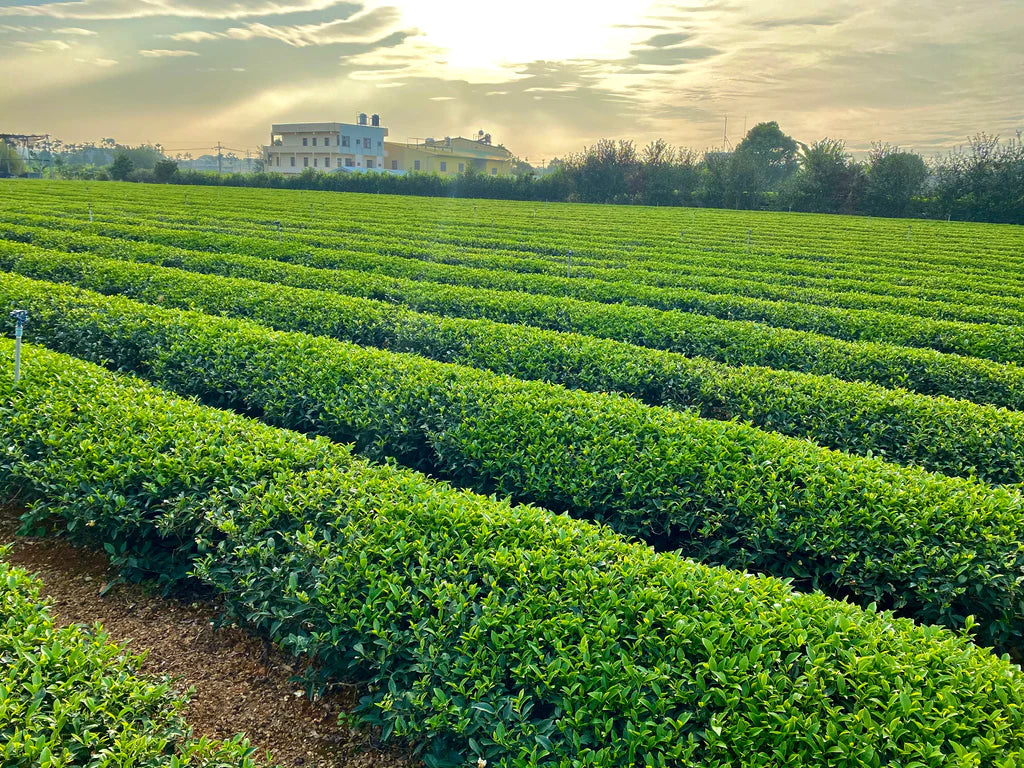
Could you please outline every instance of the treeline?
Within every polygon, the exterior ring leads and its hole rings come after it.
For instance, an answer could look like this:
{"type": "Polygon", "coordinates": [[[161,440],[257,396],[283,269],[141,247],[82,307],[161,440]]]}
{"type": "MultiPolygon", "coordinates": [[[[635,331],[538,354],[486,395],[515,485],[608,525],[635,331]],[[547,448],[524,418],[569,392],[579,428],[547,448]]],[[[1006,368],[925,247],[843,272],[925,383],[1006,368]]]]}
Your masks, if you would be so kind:
{"type": "Polygon", "coordinates": [[[865,160],[855,160],[841,140],[825,138],[806,145],[785,134],[775,121],[755,125],[734,149],[699,152],[672,146],[660,138],[640,149],[631,141],[605,139],[559,162],[556,168],[541,176],[530,172],[501,177],[487,176],[471,170],[454,178],[418,173],[407,174],[323,172],[308,168],[296,176],[265,172],[220,174],[178,168],[174,160],[164,159],[147,168],[139,166],[120,151],[108,171],[92,177],[147,182],[305,189],[328,191],[560,202],[577,202],[776,210],[964,220],[1024,224],[1024,146],[1020,134],[1006,141],[984,134],[975,136],[964,146],[928,161],[918,154],[887,143],[875,143],[865,160]]]}
{"type": "Polygon", "coordinates": [[[922,156],[890,144],[876,143],[865,160],[855,160],[841,140],[824,138],[807,146],[784,134],[776,122],[757,124],[734,150],[698,152],[674,147],[660,139],[640,149],[631,141],[602,140],[561,162],[555,170],[539,177],[529,174],[495,177],[469,172],[458,176],[324,173],[309,169],[296,176],[268,173],[222,175],[180,170],[171,180],[188,184],[215,184],[396,194],[565,202],[578,202],[778,210],[902,217],[936,218],[1024,224],[1024,146],[1019,135],[1007,141],[983,134],[972,138],[966,146],[926,161],[922,156]]]}

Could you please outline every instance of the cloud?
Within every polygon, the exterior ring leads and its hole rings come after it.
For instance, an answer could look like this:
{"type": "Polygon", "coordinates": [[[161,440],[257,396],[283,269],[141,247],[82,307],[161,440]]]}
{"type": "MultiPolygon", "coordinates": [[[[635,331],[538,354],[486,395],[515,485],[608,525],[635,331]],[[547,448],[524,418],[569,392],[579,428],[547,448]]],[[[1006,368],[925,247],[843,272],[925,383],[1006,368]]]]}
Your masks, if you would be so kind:
{"type": "Polygon", "coordinates": [[[77,36],[94,36],[99,34],[95,31],[78,27],[66,27],[54,30],[54,33],[77,36]]]}
{"type": "Polygon", "coordinates": [[[291,46],[300,47],[356,42],[369,42],[391,27],[400,20],[401,15],[396,8],[387,6],[371,10],[349,19],[338,19],[319,24],[280,26],[274,26],[261,23],[247,23],[245,27],[230,28],[220,35],[239,40],[249,40],[255,38],[265,38],[277,40],[291,46]]]}
{"type": "Polygon", "coordinates": [[[341,5],[348,5],[357,11],[360,6],[338,0],[235,0],[228,2],[193,0],[69,0],[64,2],[53,2],[34,5],[21,5],[0,7],[0,16],[20,16],[47,17],[61,19],[125,19],[155,17],[174,17],[220,19],[231,19],[324,10],[341,5]]]}
{"type": "Polygon", "coordinates": [[[690,38],[690,35],[683,33],[665,33],[652,36],[645,41],[644,45],[652,47],[662,47],[678,45],[690,38]]]}
{"type": "Polygon", "coordinates": [[[138,50],[139,55],[149,58],[187,57],[188,56],[198,56],[198,52],[186,50],[150,49],[138,50]]]}
{"type": "Polygon", "coordinates": [[[627,66],[637,65],[662,66],[675,66],[685,63],[710,58],[722,52],[718,49],[706,46],[671,46],[673,47],[649,48],[644,48],[631,51],[631,56],[623,64],[627,66]]]}
{"type": "Polygon", "coordinates": [[[18,41],[14,42],[14,46],[37,53],[44,53],[69,50],[73,47],[64,41],[53,39],[35,41],[18,41]]]}
{"type": "Polygon", "coordinates": [[[751,21],[750,25],[755,28],[764,29],[775,29],[784,27],[803,26],[833,26],[842,22],[844,18],[837,15],[830,15],[823,14],[808,17],[784,18],[774,18],[757,20],[751,21]]]}
{"type": "Polygon", "coordinates": [[[94,58],[90,59],[84,58],[75,58],[74,61],[78,63],[92,64],[92,65],[103,68],[108,68],[118,64],[117,60],[105,58],[94,58]]]}
{"type": "Polygon", "coordinates": [[[205,31],[189,31],[169,35],[170,40],[196,43],[218,39],[223,34],[216,34],[205,31]]]}

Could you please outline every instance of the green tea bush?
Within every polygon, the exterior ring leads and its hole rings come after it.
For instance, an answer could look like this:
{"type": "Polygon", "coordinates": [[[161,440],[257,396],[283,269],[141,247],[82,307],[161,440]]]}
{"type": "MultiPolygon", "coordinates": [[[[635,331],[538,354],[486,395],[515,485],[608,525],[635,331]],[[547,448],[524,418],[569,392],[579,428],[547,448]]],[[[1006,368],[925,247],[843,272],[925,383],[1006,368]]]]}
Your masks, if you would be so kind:
{"type": "MultiPolygon", "coordinates": [[[[373,235],[371,250],[352,250],[351,237],[317,238],[302,233],[292,234],[284,241],[208,231],[109,222],[88,229],[119,238],[167,244],[216,253],[240,253],[311,266],[375,272],[391,276],[469,287],[578,299],[583,301],[681,311],[727,320],[746,320],[774,327],[804,331],[850,341],[867,341],[921,348],[1012,363],[1024,363],[1024,333],[1014,324],[994,324],[990,317],[986,322],[967,322],[914,316],[899,312],[809,304],[798,292],[785,301],[734,295],[729,278],[714,279],[698,289],[642,285],[645,270],[621,271],[610,280],[515,271],[513,262],[501,255],[487,254],[474,266],[436,261],[406,247],[391,245],[386,235],[373,235]]],[[[44,242],[53,235],[47,230],[32,235],[44,242]]],[[[550,265],[554,269],[572,271],[569,265],[550,265]]]]}
{"type": "Polygon", "coordinates": [[[1024,632],[1020,573],[1024,567],[1024,497],[1007,490],[835,452],[739,424],[703,420],[694,415],[647,406],[622,396],[580,392],[295,333],[279,333],[253,323],[164,309],[7,274],[0,279],[0,306],[14,304],[32,307],[32,338],[56,349],[139,373],[177,391],[260,417],[269,423],[349,441],[371,458],[389,457],[471,488],[606,522],[617,530],[715,562],[777,574],[837,595],[894,608],[925,621],[962,626],[970,613],[979,617],[982,641],[1012,648],[1024,632]]]}
{"type": "MultiPolygon", "coordinates": [[[[592,336],[719,361],[729,365],[765,366],[907,389],[926,395],[941,395],[1020,410],[1024,408],[1024,369],[1015,365],[872,342],[847,342],[816,334],[770,327],[745,321],[728,321],[680,312],[667,312],[645,307],[619,305],[396,278],[360,271],[310,268],[261,257],[198,253],[139,242],[82,240],[61,238],[63,250],[89,250],[113,258],[143,261],[200,272],[239,277],[401,303],[419,311],[457,317],[478,318],[592,336]]],[[[7,262],[3,253],[18,255],[22,247],[0,244],[0,264],[7,262]]]]}
{"type": "Polygon", "coordinates": [[[148,303],[250,319],[280,330],[294,330],[475,367],[532,380],[540,380],[591,391],[615,391],[631,395],[649,404],[694,409],[703,417],[725,420],[737,418],[764,429],[812,439],[828,447],[874,456],[956,476],[974,476],[992,483],[1020,483],[1024,478],[1024,414],[943,398],[936,398],[819,376],[754,367],[734,368],[710,361],[604,339],[481,320],[442,317],[416,312],[395,304],[233,278],[191,274],[142,262],[127,262],[20,246],[17,250],[0,248],[0,264],[15,272],[39,279],[66,282],[110,295],[122,295],[148,303]]]}
{"type": "Polygon", "coordinates": [[[0,378],[0,492],[32,504],[28,522],[62,519],[72,535],[113,548],[121,563],[141,572],[179,573],[197,557],[196,576],[222,593],[230,610],[268,638],[311,661],[310,687],[336,680],[358,681],[365,692],[357,714],[385,736],[415,740],[429,766],[463,766],[484,759],[492,766],[743,766],[1018,766],[1024,744],[1024,680],[1019,669],[955,634],[792,589],[781,581],[709,567],[629,542],[600,526],[451,489],[408,471],[364,463],[340,445],[314,440],[173,397],[141,382],[31,346],[20,385],[0,378]]]}
{"type": "MultiPolygon", "coordinates": [[[[241,736],[223,743],[193,736],[182,715],[187,699],[174,693],[168,681],[140,675],[141,658],[112,643],[100,627],[56,626],[40,593],[40,584],[24,571],[3,561],[4,550],[0,548],[0,762],[6,768],[53,768],[76,765],[85,768],[255,768],[254,751],[241,736]]],[[[4,382],[5,402],[0,410],[10,410],[10,382],[4,382]]],[[[0,465],[6,465],[15,446],[7,444],[0,465]]]]}

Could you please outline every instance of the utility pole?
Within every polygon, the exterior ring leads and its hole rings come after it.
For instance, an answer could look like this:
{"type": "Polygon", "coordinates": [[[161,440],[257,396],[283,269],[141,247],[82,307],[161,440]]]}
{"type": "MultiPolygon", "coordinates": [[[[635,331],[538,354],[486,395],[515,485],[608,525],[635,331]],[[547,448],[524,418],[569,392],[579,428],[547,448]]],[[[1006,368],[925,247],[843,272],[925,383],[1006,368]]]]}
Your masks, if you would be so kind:
{"type": "Polygon", "coordinates": [[[222,146],[219,140],[216,149],[217,147],[217,152],[218,174],[222,173],[222,146]]]}

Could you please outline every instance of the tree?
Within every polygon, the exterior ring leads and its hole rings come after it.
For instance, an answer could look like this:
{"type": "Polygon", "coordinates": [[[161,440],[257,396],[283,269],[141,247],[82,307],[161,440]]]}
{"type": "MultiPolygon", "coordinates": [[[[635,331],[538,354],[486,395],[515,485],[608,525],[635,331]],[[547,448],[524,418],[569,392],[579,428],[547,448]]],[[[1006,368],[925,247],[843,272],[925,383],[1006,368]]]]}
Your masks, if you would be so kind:
{"type": "Polygon", "coordinates": [[[806,211],[832,213],[851,212],[857,209],[863,190],[864,179],[862,166],[854,162],[847,152],[843,141],[826,137],[808,146],[801,143],[800,169],[780,190],[780,207],[806,211]]]}
{"type": "Polygon", "coordinates": [[[570,155],[564,162],[564,169],[574,188],[574,196],[578,201],[595,203],[616,202],[628,202],[635,189],[635,172],[639,162],[634,144],[630,141],[616,141],[609,139],[602,139],[581,153],[570,155]]]}
{"type": "Polygon", "coordinates": [[[134,170],[135,166],[130,157],[127,153],[122,151],[117,154],[109,170],[110,175],[112,179],[120,181],[126,180],[130,173],[134,170]]]}
{"type": "Polygon", "coordinates": [[[961,147],[933,161],[932,168],[934,183],[933,201],[937,207],[936,214],[971,220],[1024,224],[1024,144],[1019,133],[1004,145],[997,136],[978,134],[970,139],[966,148],[961,147]]]}
{"type": "Polygon", "coordinates": [[[927,168],[923,159],[915,153],[902,151],[897,145],[875,143],[869,156],[867,182],[864,197],[864,209],[873,215],[896,217],[905,215],[914,196],[919,193],[928,175],[927,168]]]}
{"type": "Polygon", "coordinates": [[[23,159],[17,152],[15,147],[0,139],[0,176],[17,176],[25,174],[27,169],[23,159]]]}
{"type": "Polygon", "coordinates": [[[178,164],[173,160],[165,158],[156,162],[153,169],[154,180],[159,183],[169,183],[174,176],[178,173],[178,164]]]}
{"type": "Polygon", "coordinates": [[[731,204],[736,207],[751,208],[761,206],[765,192],[775,189],[798,169],[797,151],[798,147],[795,140],[782,132],[776,121],[758,123],[747,134],[736,148],[732,158],[730,193],[731,204]]]}

